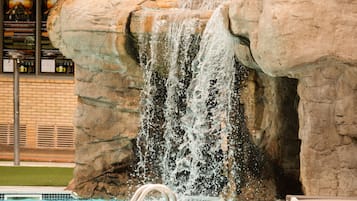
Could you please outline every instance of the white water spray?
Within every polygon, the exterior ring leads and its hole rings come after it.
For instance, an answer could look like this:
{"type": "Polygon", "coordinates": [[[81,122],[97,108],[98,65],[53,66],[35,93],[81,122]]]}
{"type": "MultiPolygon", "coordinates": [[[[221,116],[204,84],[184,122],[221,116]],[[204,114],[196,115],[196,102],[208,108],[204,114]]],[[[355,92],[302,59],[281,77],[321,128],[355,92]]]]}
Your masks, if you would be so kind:
{"type": "MultiPolygon", "coordinates": [[[[140,61],[145,71],[145,77],[146,85],[143,91],[143,108],[141,130],[138,137],[138,144],[141,161],[138,165],[138,171],[147,174],[147,170],[153,169],[149,174],[159,174],[163,182],[179,193],[186,195],[203,195],[218,196],[228,181],[227,175],[224,173],[228,156],[227,138],[233,133],[231,118],[232,108],[232,98],[236,96],[234,88],[236,69],[236,62],[234,56],[234,45],[239,41],[228,32],[225,16],[221,13],[225,7],[221,6],[215,10],[211,17],[202,36],[197,37],[198,18],[186,18],[180,13],[171,18],[160,18],[159,14],[155,16],[154,25],[150,36],[139,38],[140,50],[140,61]],[[161,33],[162,27],[169,27],[166,34],[161,33]],[[155,102],[155,97],[164,100],[155,102]],[[200,51],[194,51],[198,46],[200,51]],[[202,40],[198,45],[198,39],[202,40]]],[[[211,9],[218,5],[219,1],[179,1],[183,14],[187,8],[211,9]]],[[[153,181],[147,178],[147,182],[153,181]]]]}
{"type": "Polygon", "coordinates": [[[176,158],[176,168],[171,175],[175,176],[184,172],[188,173],[186,180],[179,186],[179,190],[189,194],[193,194],[198,192],[201,194],[210,194],[217,195],[222,188],[226,181],[223,171],[224,166],[223,162],[227,157],[226,149],[224,149],[226,137],[232,133],[231,124],[229,118],[232,94],[234,85],[235,71],[234,44],[238,41],[228,32],[220,6],[213,14],[204,31],[200,45],[200,49],[195,59],[192,64],[193,76],[190,86],[187,91],[187,106],[186,113],[181,120],[185,131],[183,138],[186,139],[179,148],[179,157],[176,158]]]}

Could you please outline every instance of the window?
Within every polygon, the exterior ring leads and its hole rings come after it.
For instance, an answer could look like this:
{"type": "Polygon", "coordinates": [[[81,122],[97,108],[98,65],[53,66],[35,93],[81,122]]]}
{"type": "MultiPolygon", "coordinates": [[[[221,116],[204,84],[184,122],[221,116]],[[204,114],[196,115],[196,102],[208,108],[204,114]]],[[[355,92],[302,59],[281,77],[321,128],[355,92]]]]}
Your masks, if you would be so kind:
{"type": "Polygon", "coordinates": [[[1,14],[0,19],[1,24],[0,29],[1,41],[3,41],[0,45],[0,60],[1,58],[0,67],[1,73],[12,73],[14,64],[11,52],[16,51],[21,53],[22,57],[17,65],[20,73],[36,75],[46,74],[51,75],[73,75],[75,66],[73,61],[63,56],[59,50],[53,47],[48,37],[46,25],[47,21],[47,17],[56,0],[0,0],[0,10],[1,14]]]}

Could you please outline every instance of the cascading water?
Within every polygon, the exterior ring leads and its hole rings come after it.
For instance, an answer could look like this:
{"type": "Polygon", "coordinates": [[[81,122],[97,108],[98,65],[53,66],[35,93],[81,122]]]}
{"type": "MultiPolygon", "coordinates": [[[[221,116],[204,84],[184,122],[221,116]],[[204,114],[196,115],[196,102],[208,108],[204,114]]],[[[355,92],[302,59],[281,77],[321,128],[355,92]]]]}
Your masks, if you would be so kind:
{"type": "Polygon", "coordinates": [[[222,11],[223,7],[218,7],[212,15],[201,37],[197,32],[197,26],[199,26],[199,17],[185,17],[188,8],[214,9],[221,2],[215,1],[179,1],[182,10],[177,15],[163,17],[159,13],[154,17],[152,30],[150,35],[139,37],[139,46],[140,62],[145,71],[145,87],[143,91],[141,131],[137,138],[140,160],[137,170],[145,182],[156,182],[160,180],[180,194],[187,195],[194,195],[217,196],[228,188],[239,191],[244,179],[243,171],[245,171],[247,158],[243,151],[247,151],[247,133],[241,125],[244,121],[239,100],[239,85],[246,72],[242,66],[237,63],[234,56],[234,45],[239,41],[229,33],[222,11]],[[161,29],[168,27],[164,34],[161,29]]]}
{"type": "Polygon", "coordinates": [[[215,194],[220,191],[225,183],[226,178],[223,174],[223,161],[227,158],[222,147],[223,141],[232,130],[229,119],[231,93],[233,90],[235,64],[233,46],[235,42],[226,29],[223,24],[224,20],[218,8],[208,23],[202,38],[200,45],[200,49],[192,64],[193,78],[189,87],[186,92],[188,96],[186,113],[181,120],[182,126],[185,132],[183,136],[184,142],[180,145],[176,160],[176,166],[174,170],[171,174],[174,180],[179,175],[186,174],[184,180],[183,184],[179,185],[177,190],[192,194],[196,193],[203,194],[215,194]]]}
{"type": "Polygon", "coordinates": [[[179,123],[181,115],[185,112],[186,104],[185,92],[191,78],[190,65],[194,55],[193,49],[198,45],[198,39],[193,37],[199,18],[190,19],[186,18],[173,17],[176,21],[175,26],[172,24],[165,34],[161,34],[162,28],[168,26],[168,19],[165,18],[161,19],[161,15],[157,14],[154,18],[155,23],[149,38],[139,37],[140,51],[140,62],[145,70],[145,85],[142,102],[143,110],[141,125],[141,131],[138,136],[138,146],[140,150],[140,161],[138,165],[138,172],[150,182],[158,179],[146,175],[159,175],[170,170],[171,162],[163,162],[163,158],[167,161],[171,161],[170,154],[176,147],[174,141],[178,142],[180,139],[179,134],[183,132],[179,123]],[[171,50],[163,52],[163,49],[171,50]],[[165,108],[161,107],[165,104],[165,108]],[[166,150],[162,149],[166,146],[166,150]]]}

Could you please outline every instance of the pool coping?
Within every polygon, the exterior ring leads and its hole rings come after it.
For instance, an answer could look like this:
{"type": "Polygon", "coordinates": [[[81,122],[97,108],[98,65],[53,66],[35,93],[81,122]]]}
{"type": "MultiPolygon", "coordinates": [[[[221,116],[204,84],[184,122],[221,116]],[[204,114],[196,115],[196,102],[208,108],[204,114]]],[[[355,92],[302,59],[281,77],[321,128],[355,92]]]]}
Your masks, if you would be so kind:
{"type": "Polygon", "coordinates": [[[72,191],[68,190],[67,191],[65,186],[58,187],[50,186],[0,186],[0,192],[3,193],[22,193],[20,194],[26,193],[33,194],[34,192],[45,193],[72,193],[72,191]]]}
{"type": "MultiPolygon", "coordinates": [[[[67,163],[49,162],[37,162],[21,161],[20,164],[21,167],[64,167],[73,168],[75,167],[75,163],[67,163]]],[[[0,166],[14,166],[14,162],[12,161],[0,161],[0,166]]]]}
{"type": "Polygon", "coordinates": [[[357,197],[350,197],[332,196],[313,196],[295,195],[287,195],[286,197],[286,201],[357,201],[357,197]]]}

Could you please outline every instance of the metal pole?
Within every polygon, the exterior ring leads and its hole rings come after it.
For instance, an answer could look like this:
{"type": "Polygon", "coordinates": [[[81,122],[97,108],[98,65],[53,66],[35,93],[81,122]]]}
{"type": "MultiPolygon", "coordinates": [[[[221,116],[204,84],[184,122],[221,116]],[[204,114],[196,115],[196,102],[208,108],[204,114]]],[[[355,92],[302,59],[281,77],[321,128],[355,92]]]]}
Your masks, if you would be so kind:
{"type": "Polygon", "coordinates": [[[36,46],[35,47],[35,74],[38,75],[40,71],[41,59],[41,41],[42,29],[41,31],[42,25],[42,0],[36,0],[36,26],[35,33],[36,31],[35,37],[36,35],[35,42],[36,46]]]}
{"type": "Polygon", "coordinates": [[[20,114],[19,107],[20,103],[19,92],[19,75],[18,66],[20,63],[20,58],[23,58],[23,53],[20,51],[12,50],[14,51],[9,51],[9,55],[13,60],[13,96],[14,102],[13,100],[14,106],[14,156],[14,166],[19,166],[20,164],[20,114]]]}
{"type": "Polygon", "coordinates": [[[20,63],[20,59],[18,58],[14,58],[14,74],[13,72],[14,78],[13,77],[14,84],[13,82],[14,90],[13,88],[14,96],[13,94],[14,100],[14,166],[19,166],[20,164],[20,131],[19,127],[20,123],[20,120],[19,115],[20,117],[19,106],[19,77],[18,64],[20,63]]]}
{"type": "Polygon", "coordinates": [[[0,69],[3,70],[3,47],[4,35],[3,31],[5,30],[3,29],[4,23],[3,25],[4,17],[4,0],[0,0],[0,23],[1,21],[0,26],[0,69]]]}

